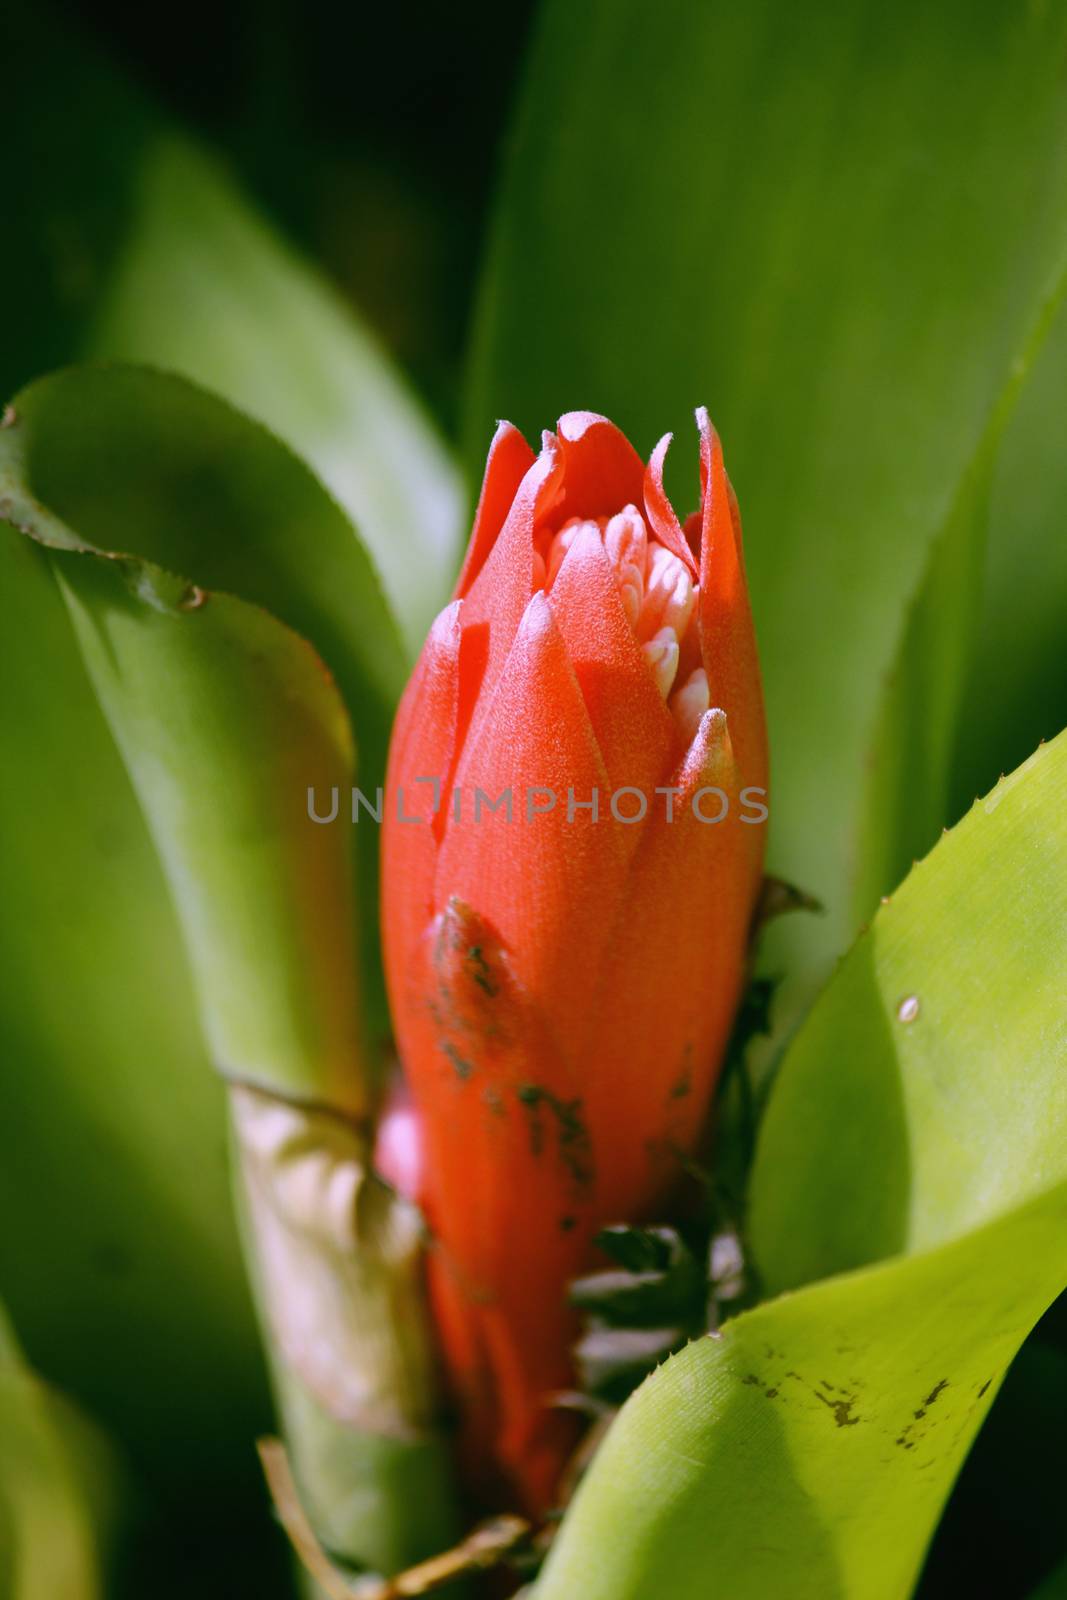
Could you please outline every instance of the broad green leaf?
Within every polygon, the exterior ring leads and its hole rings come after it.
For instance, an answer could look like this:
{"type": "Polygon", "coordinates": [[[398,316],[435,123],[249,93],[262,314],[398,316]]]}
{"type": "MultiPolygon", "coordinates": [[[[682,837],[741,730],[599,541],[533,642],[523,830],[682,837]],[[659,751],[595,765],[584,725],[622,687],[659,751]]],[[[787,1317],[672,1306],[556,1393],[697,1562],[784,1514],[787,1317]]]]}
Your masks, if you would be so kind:
{"type": "Polygon", "coordinates": [[[0,1283],[34,1367],[84,1404],[118,1436],[136,1464],[145,1502],[183,1500],[187,1515],[199,1516],[227,1486],[234,1516],[246,1515],[254,1480],[248,1442],[268,1418],[265,1380],[238,1250],[226,1171],[222,1093],[206,1057],[178,931],[157,859],[117,752],[93,698],[67,616],[42,551],[0,525],[0,584],[9,612],[0,645],[0,718],[5,750],[0,815],[5,915],[0,920],[0,1122],[6,1133],[0,1169],[0,1283]]]}
{"type": "Polygon", "coordinates": [[[1067,1278],[1067,1194],[1061,1185],[1055,1194],[938,1251],[824,1282],[728,1322],[719,1339],[703,1339],[666,1363],[623,1409],[566,1518],[536,1593],[538,1600],[624,1600],[659,1593],[683,1600],[719,1595],[735,1600],[901,1600],[909,1594],[945,1496],[1016,1349],[1038,1312],[1067,1278]]]}
{"type": "MultiPolygon", "coordinates": [[[[180,906],[219,1064],[238,1076],[306,1091],[332,1059],[352,1063],[354,916],[349,891],[353,759],[344,706],[354,718],[363,781],[371,795],[382,780],[391,707],[403,679],[402,651],[369,562],[345,516],[298,459],[246,417],[180,379],[119,367],[72,369],[33,385],[14,401],[15,423],[1,432],[9,518],[51,545],[92,545],[140,560],[65,563],[62,578],[95,617],[82,642],[101,637],[90,663],[101,699],[137,787],[180,906]],[[344,814],[335,827],[318,827],[308,819],[308,788],[327,810],[334,789],[344,814]],[[204,770],[192,805],[187,792],[190,761],[204,770]],[[341,701],[304,639],[312,642],[336,679],[341,701]],[[329,1046],[315,1032],[329,1016],[336,1031],[329,1046]],[[34,506],[44,506],[59,526],[42,520],[34,506]],[[301,636],[276,628],[275,617],[301,636]]],[[[373,907],[375,830],[362,830],[363,897],[373,907]]]]}
{"type": "Polygon", "coordinates": [[[109,1464],[99,1438],[89,1438],[87,1424],[62,1409],[57,1398],[24,1365],[6,1321],[0,1313],[0,1596],[7,1600],[102,1600],[105,1594],[98,1534],[77,1454],[91,1448],[96,1476],[106,1472],[109,1464]]]}
{"type": "Polygon", "coordinates": [[[335,296],[279,244],[214,163],[185,139],[164,135],[143,152],[137,176],[137,220],[86,343],[86,354],[145,361],[186,375],[218,392],[272,428],[309,462],[356,523],[379,570],[414,657],[434,616],[445,602],[457,557],[457,538],[462,508],[458,476],[432,428],[371,338],[335,296]]]}
{"type": "Polygon", "coordinates": [[[826,988],[786,1056],[762,1122],[750,1193],[749,1228],[765,1286],[771,1293],[896,1253],[932,1248],[1043,1192],[1058,1181],[1067,1148],[1067,1031],[1062,1002],[1067,971],[1067,837],[1061,815],[1067,784],[1067,735],[1060,735],[982,799],[893,896],[826,988]]]}
{"type": "MultiPolygon", "coordinates": [[[[1012,370],[962,483],[946,524],[932,544],[918,590],[910,603],[882,697],[865,768],[865,796],[861,803],[853,889],[855,916],[860,920],[903,878],[912,862],[927,851],[942,826],[956,815],[952,792],[959,729],[969,670],[975,658],[980,624],[991,484],[1002,438],[1036,361],[1048,351],[1061,384],[1067,368],[1058,341],[1048,339],[1067,292],[1067,272],[1063,273],[1039,315],[1026,348],[1012,370]]],[[[1056,599],[1055,617],[1061,628],[1067,613],[1067,588],[1046,570],[1040,580],[1056,599]]],[[[1039,666],[1030,647],[1031,670],[1024,679],[1016,668],[1016,680],[1040,690],[1039,666]]],[[[998,577],[997,598],[1027,589],[998,577]]],[[[1035,482],[1061,486],[1057,474],[1037,472],[1035,482]]],[[[1045,442],[1054,430],[1039,425],[1030,436],[1045,442]]],[[[1017,617],[1018,635],[1025,638],[1030,629],[1017,617]]],[[[1029,540],[1030,548],[1041,551],[1044,540],[1029,540]]],[[[1003,638],[1003,615],[996,622],[997,637],[1003,638]]],[[[981,748],[991,747],[987,732],[981,748]]]]}
{"type": "MultiPolygon", "coordinates": [[[[439,1531],[450,1509],[436,1440],[374,1438],[395,1375],[385,1362],[358,1367],[371,1338],[352,1339],[369,1325],[391,1352],[401,1307],[411,1369],[421,1352],[417,1220],[408,1224],[409,1305],[379,1258],[388,1254],[367,1216],[366,1141],[376,1090],[360,998],[352,867],[354,747],[342,686],[369,747],[372,786],[381,779],[387,712],[401,657],[377,584],[351,527],[309,471],[267,432],[186,381],[136,369],[71,370],[25,390],[0,438],[0,515],[49,551],[94,688],[130,774],[175,900],[213,1063],[240,1090],[243,1172],[257,1171],[256,1280],[284,1394],[317,1394],[323,1402],[291,1442],[298,1474],[328,1462],[328,1482],[314,1485],[334,1542],[349,1557],[372,1566],[424,1556],[423,1523],[439,1531]],[[278,612],[327,642],[336,678],[311,646],[278,612]],[[368,1486],[368,1458],[387,1461],[391,1472],[368,1486]],[[378,1409],[365,1421],[351,1394],[369,1394],[378,1409]],[[420,1483],[420,1499],[411,1501],[408,1464],[420,1483]],[[341,1354],[357,1362],[337,1378],[341,1354]],[[335,1160],[323,1130],[344,1148],[335,1160]],[[311,1324],[317,1348],[304,1349],[311,1324]]],[[[373,1220],[389,1245],[393,1197],[383,1189],[373,1220]]]]}
{"type": "Polygon", "coordinates": [[[966,475],[946,525],[934,541],[918,590],[907,607],[900,637],[876,715],[865,767],[850,899],[857,923],[901,880],[912,863],[927,851],[948,816],[950,778],[965,675],[977,631],[984,561],[990,475],[993,466],[994,440],[985,438],[971,470],[966,475]]]}
{"type": "Polygon", "coordinates": [[[353,773],[351,735],[342,704],[314,652],[262,610],[225,594],[212,594],[190,609],[190,583],[149,562],[71,554],[53,559],[92,681],[130,772],[177,903],[213,1061],[226,1077],[361,1114],[368,1111],[359,1004],[349,825],[316,826],[307,815],[306,793],[350,792],[353,773]]]}
{"type": "MultiPolygon", "coordinates": [[[[1063,7],[998,7],[976,19],[968,3],[841,6],[830,0],[792,9],[770,0],[748,5],[549,0],[542,14],[508,162],[485,283],[467,407],[472,472],[499,414],[533,432],[576,405],[611,414],[646,452],[666,428],[676,429],[678,500],[695,499],[695,446],[687,408],[704,401],[720,429],[745,522],[747,559],[766,682],[773,762],[771,867],[827,903],[824,920],[787,919],[768,937],[769,959],[796,990],[810,987],[851,937],[850,884],[864,795],[864,767],[910,600],[1063,266],[1067,241],[1067,111],[1060,75],[1067,34],[1063,7]]],[[[916,755],[910,777],[921,792],[925,773],[916,755]]]]}
{"type": "Polygon", "coordinates": [[[1063,307],[1004,436],[992,487],[988,561],[977,647],[969,673],[959,741],[953,758],[951,816],[957,816],[1004,771],[1013,769],[1037,743],[1067,724],[1067,673],[1063,672],[1065,621],[1067,616],[1067,459],[1062,432],[1062,409],[1067,356],[1067,309],[1063,307]]]}
{"type": "Polygon", "coordinates": [[[87,356],[146,362],[183,374],[221,394],[272,428],[309,462],[352,517],[366,540],[413,653],[448,592],[462,507],[458,476],[435,430],[373,339],[334,292],[282,244],[219,165],[179,133],[94,53],[87,41],[69,38],[61,24],[13,7],[0,24],[0,44],[12,92],[8,119],[20,128],[20,160],[8,165],[5,201],[19,241],[4,263],[9,295],[21,314],[1,370],[11,390],[56,364],[87,356]]]}
{"type": "Polygon", "coordinates": [[[1007,1366],[1030,1328],[1067,1282],[1067,1039],[1061,1003],[1067,966],[1067,733],[1015,772],[934,849],[850,953],[786,1055],[765,1123],[755,1171],[752,1226],[757,1262],[771,1291],[893,1252],[890,1258],[768,1300],[668,1361],[625,1406],[575,1498],[537,1589],[538,1600],[621,1600],[659,1592],[681,1600],[721,1593],[735,1600],[892,1600],[909,1594],[942,1504],[1007,1366]]]}
{"type": "Polygon", "coordinates": [[[925,1561],[916,1600],[939,1600],[946,1595],[976,1593],[1027,1595],[1067,1552],[1067,1534],[1062,1515],[1062,1443],[1067,1432],[1067,1349],[1059,1348],[1055,1339],[1056,1306],[1040,1320],[1014,1361],[951,1494],[925,1561]]]}

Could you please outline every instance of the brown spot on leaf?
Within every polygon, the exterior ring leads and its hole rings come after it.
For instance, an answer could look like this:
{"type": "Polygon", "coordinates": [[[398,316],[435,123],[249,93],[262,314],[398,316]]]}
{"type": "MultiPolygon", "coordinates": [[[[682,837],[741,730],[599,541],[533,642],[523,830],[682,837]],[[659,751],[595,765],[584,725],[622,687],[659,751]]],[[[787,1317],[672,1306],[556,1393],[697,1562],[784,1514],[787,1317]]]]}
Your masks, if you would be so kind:
{"type": "Polygon", "coordinates": [[[851,1397],[836,1401],[831,1399],[815,1390],[815,1395],[833,1414],[836,1426],[840,1428],[858,1425],[860,1418],[852,1416],[852,1408],[855,1402],[851,1397]]]}

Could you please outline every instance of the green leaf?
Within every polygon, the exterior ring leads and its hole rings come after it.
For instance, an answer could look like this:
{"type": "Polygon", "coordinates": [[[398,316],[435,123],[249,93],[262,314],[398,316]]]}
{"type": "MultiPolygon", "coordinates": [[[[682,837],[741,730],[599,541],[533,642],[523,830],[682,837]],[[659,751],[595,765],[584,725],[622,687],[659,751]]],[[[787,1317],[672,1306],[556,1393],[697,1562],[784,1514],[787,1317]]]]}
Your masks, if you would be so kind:
{"type": "Polygon", "coordinates": [[[268,1417],[265,1379],[236,1239],[226,1170],[222,1090],[207,1061],[176,922],[152,843],[85,673],[67,615],[41,549],[0,526],[0,588],[7,599],[7,623],[0,638],[0,722],[5,734],[5,781],[0,786],[4,913],[0,921],[0,1124],[8,1133],[0,1166],[0,1282],[34,1366],[100,1417],[135,1459],[147,1507],[179,1501],[195,1517],[226,1491],[235,1517],[261,1496],[247,1444],[268,1417]]]}
{"type": "MultiPolygon", "coordinates": [[[[1067,110],[1060,79],[1067,29],[1063,8],[995,8],[978,27],[967,3],[839,6],[831,0],[792,10],[770,0],[752,6],[589,0],[578,8],[550,0],[541,17],[505,178],[485,282],[467,406],[472,470],[498,414],[534,431],[577,404],[611,414],[646,452],[666,428],[679,429],[675,473],[683,506],[696,499],[695,446],[687,410],[704,401],[720,429],[745,520],[747,560],[765,674],[773,760],[771,868],[827,903],[825,919],[785,921],[768,934],[769,962],[788,971],[793,1010],[852,935],[851,878],[865,795],[864,767],[909,604],[1063,265],[1067,240],[1067,110]]],[[[922,762],[914,757],[911,782],[922,790],[922,762]]]]}
{"type": "Polygon", "coordinates": [[[1067,1553],[1067,1530],[1063,1529],[1061,1481],[1062,1444],[1067,1430],[1067,1350],[1056,1347],[1055,1322],[1067,1305],[1062,1295],[1033,1330],[1013,1363],[957,1481],[924,1564],[917,1600],[962,1593],[1025,1594],[1067,1553]]]}
{"type": "MultiPolygon", "coordinates": [[[[1067,291],[1067,272],[1063,273],[1040,313],[1026,349],[1013,367],[945,525],[931,547],[921,583],[908,608],[892,667],[884,688],[865,770],[865,783],[853,869],[854,914],[859,921],[904,877],[910,865],[930,847],[942,826],[956,815],[952,795],[957,739],[967,681],[980,626],[991,483],[1003,435],[1036,360],[1043,351],[1067,291]]],[[[996,595],[1012,594],[1015,585],[999,583],[996,595]]],[[[1035,685],[1039,674],[1033,670],[1024,682],[1035,685]]],[[[1024,638],[1029,630],[1019,618],[1018,632],[1024,638]]],[[[1033,431],[1039,439],[1049,432],[1047,426],[1033,431]]]]}
{"type": "Polygon", "coordinates": [[[930,1249],[1040,1194],[1060,1179],[1067,1101],[1062,1000],[1067,959],[1067,840],[1060,820],[1067,772],[1067,735],[1061,735],[983,798],[896,892],[825,989],[787,1055],[762,1121],[749,1202],[749,1229],[766,1288],[774,1292],[899,1252],[930,1249]]]}
{"type": "Polygon", "coordinates": [[[144,152],[138,176],[138,220],[86,343],[86,354],[148,362],[183,374],[216,391],[278,433],[311,464],[361,530],[403,627],[410,654],[418,652],[433,618],[445,602],[455,563],[462,506],[458,476],[435,433],[371,338],[336,297],[281,246],[212,161],[185,139],[165,135],[144,152]]]}
{"type": "Polygon", "coordinates": [[[1041,738],[1048,738],[1067,723],[1067,675],[1062,671],[1064,618],[1067,613],[1067,540],[1064,536],[1067,501],[1067,452],[1063,449],[1061,412],[1067,357],[1067,309],[1063,307],[1004,435],[991,492],[988,562],[976,652],[969,671],[959,739],[953,755],[951,817],[956,817],[1003,772],[1016,767],[1041,738]]]}
{"type": "MultiPolygon", "coordinates": [[[[372,571],[349,523],[309,470],[262,428],[183,380],[137,369],[90,367],[44,379],[20,395],[0,437],[0,516],[49,552],[94,689],[130,774],[175,900],[213,1063],[230,1082],[244,1176],[257,1171],[253,1273],[285,1403],[296,1469],[326,1503],[319,1519],[351,1559],[374,1566],[421,1556],[450,1513],[442,1453],[431,1426],[434,1389],[421,1321],[421,1227],[413,1213],[402,1236],[396,1197],[367,1179],[369,1132],[378,1088],[361,1005],[353,882],[353,741],[342,687],[365,741],[371,789],[381,782],[390,707],[402,669],[400,648],[372,571]],[[394,1421],[392,1385],[423,1377],[417,1421],[427,1436],[377,1438],[394,1421]],[[324,642],[332,673],[291,623],[324,642]],[[368,1476],[369,1459],[389,1467],[379,1479],[368,1476]],[[417,1478],[422,1496],[412,1501],[408,1472],[417,1478]]],[[[120,994],[121,974],[105,975],[113,1000],[120,994]]],[[[359,837],[376,842],[370,822],[359,837]]]]}
{"type": "Polygon", "coordinates": [[[183,381],[133,369],[74,369],[32,386],[15,401],[15,422],[0,434],[0,513],[51,549],[94,686],[134,782],[176,899],[215,1062],[231,1078],[365,1113],[369,1090],[362,1053],[351,861],[352,740],[341,689],[356,719],[371,788],[382,780],[390,703],[402,675],[401,652],[372,572],[349,523],[306,468],[254,423],[183,381]],[[338,823],[318,826],[309,816],[309,789],[324,816],[335,802],[338,823]],[[307,638],[319,645],[337,681],[330,678],[307,638]]]}
{"type": "Polygon", "coordinates": [[[101,1480],[112,1466],[99,1438],[25,1367],[8,1326],[0,1313],[0,1595],[9,1600],[102,1600],[104,1589],[94,1509],[87,1497],[83,1476],[91,1454],[95,1494],[101,1503],[101,1480]]]}
{"type": "Polygon", "coordinates": [[[6,205],[17,221],[18,248],[8,252],[9,300],[21,308],[12,346],[3,361],[11,389],[47,368],[80,357],[118,358],[166,367],[213,389],[273,429],[308,461],[362,530],[413,652],[420,647],[431,618],[447,598],[462,510],[459,478],[436,432],[369,333],[335,293],[282,244],[217,163],[174,129],[81,41],[69,39],[61,23],[13,9],[0,23],[0,48],[9,72],[9,119],[20,128],[20,161],[9,164],[6,205]]]}
{"type": "Polygon", "coordinates": [[[1066,1278],[1067,1195],[1058,1193],[937,1252],[828,1282],[763,1306],[727,1324],[720,1338],[701,1340],[667,1362],[621,1411],[566,1519],[536,1591],[539,1600],[582,1594],[592,1600],[623,1600],[654,1593],[695,1600],[715,1591],[739,1600],[826,1600],[887,1600],[908,1595],[945,1496],[1019,1342],[1037,1313],[1066,1278]]]}
{"type": "Polygon", "coordinates": [[[887,1600],[910,1593],[939,1511],[1009,1362],[1033,1323],[1067,1282],[1067,1045],[1062,1018],[1063,975],[1067,964],[1067,837],[1059,823],[1067,797],[1067,733],[1036,755],[974,809],[915,872],[843,963],[785,1058],[763,1130],[754,1179],[752,1230],[758,1265],[772,1291],[895,1252],[891,1258],[770,1299],[667,1362],[622,1410],[563,1524],[537,1591],[538,1600],[669,1594],[676,1600],[719,1592],[738,1599],[887,1600]]]}

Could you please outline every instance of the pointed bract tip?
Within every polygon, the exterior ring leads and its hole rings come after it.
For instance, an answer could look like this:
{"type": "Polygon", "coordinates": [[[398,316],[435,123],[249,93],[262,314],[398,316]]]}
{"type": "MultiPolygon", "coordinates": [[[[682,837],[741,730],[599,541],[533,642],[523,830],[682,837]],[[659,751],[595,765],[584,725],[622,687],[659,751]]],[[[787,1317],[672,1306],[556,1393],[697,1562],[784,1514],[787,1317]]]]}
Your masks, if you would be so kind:
{"type": "Polygon", "coordinates": [[[544,429],[541,436],[541,447],[536,464],[548,474],[562,463],[561,442],[558,436],[550,430],[544,429]]]}
{"type": "Polygon", "coordinates": [[[520,430],[506,418],[498,418],[495,422],[490,442],[489,455],[504,440],[514,438],[525,440],[520,430]]]}
{"type": "Polygon", "coordinates": [[[696,408],[694,414],[700,437],[702,476],[714,467],[722,469],[723,465],[723,455],[720,437],[710,418],[707,408],[703,405],[696,408]]]}
{"type": "Polygon", "coordinates": [[[519,626],[517,637],[528,637],[540,635],[555,627],[555,620],[544,590],[534,591],[524,610],[519,626]]]}
{"type": "Polygon", "coordinates": [[[577,443],[591,427],[610,422],[606,417],[588,410],[576,410],[563,414],[559,419],[557,427],[559,436],[569,443],[577,443]]]}
{"type": "Polygon", "coordinates": [[[698,565],[664,487],[664,468],[667,452],[674,436],[669,431],[660,438],[650,457],[644,474],[644,491],[645,507],[654,531],[661,544],[675,555],[688,570],[695,582],[698,576],[698,565]]]}
{"type": "Polygon", "coordinates": [[[435,645],[447,645],[454,639],[459,629],[463,605],[462,597],[452,601],[439,612],[431,625],[428,636],[428,642],[432,640],[435,645]]]}
{"type": "Polygon", "coordinates": [[[711,707],[702,715],[693,746],[701,746],[707,754],[719,753],[732,760],[733,749],[725,710],[719,707],[711,707]]]}

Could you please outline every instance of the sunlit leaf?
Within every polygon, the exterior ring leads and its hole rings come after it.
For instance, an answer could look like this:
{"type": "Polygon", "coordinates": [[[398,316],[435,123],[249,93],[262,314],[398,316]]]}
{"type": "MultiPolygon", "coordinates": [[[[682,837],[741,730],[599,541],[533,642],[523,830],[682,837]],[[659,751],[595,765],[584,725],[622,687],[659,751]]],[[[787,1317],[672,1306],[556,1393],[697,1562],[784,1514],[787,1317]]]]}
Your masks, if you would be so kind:
{"type": "MultiPolygon", "coordinates": [[[[122,367],[73,369],[38,383],[15,399],[16,422],[0,435],[8,466],[8,516],[48,541],[97,543],[104,550],[143,558],[154,570],[142,585],[145,597],[154,592],[156,566],[175,577],[157,580],[162,599],[140,603],[141,566],[106,563],[90,577],[91,562],[66,570],[63,579],[77,591],[75,569],[94,585],[115,588],[110,604],[97,595],[99,612],[118,628],[128,593],[137,617],[136,639],[168,613],[189,625],[148,646],[157,667],[124,658],[113,638],[98,659],[129,698],[116,727],[122,745],[124,713],[160,730],[152,737],[129,734],[141,752],[135,773],[141,785],[192,758],[204,764],[196,814],[176,800],[188,858],[178,876],[195,899],[227,876],[239,846],[241,870],[281,817],[268,813],[283,764],[289,834],[313,854],[328,853],[335,882],[346,882],[353,762],[345,706],[355,721],[361,777],[372,797],[383,776],[390,710],[403,678],[402,650],[369,562],[345,516],[300,461],[248,419],[182,380],[122,367]],[[327,712],[321,666],[298,639],[286,647],[293,664],[292,707],[285,670],[263,640],[258,649],[267,688],[257,710],[253,669],[242,683],[214,653],[234,650],[213,632],[228,614],[232,595],[272,613],[317,649],[344,696],[327,712]],[[309,694],[317,687],[334,754],[324,765],[298,739],[287,745],[280,726],[289,708],[299,721],[298,671],[309,694]],[[307,788],[344,799],[345,824],[317,829],[307,816],[307,788]],[[34,508],[19,509],[26,493],[76,533],[34,528],[34,508]],[[247,747],[238,761],[226,732],[243,719],[247,725],[247,747]],[[197,628],[213,636],[210,650],[189,650],[197,628]],[[218,685],[229,683],[233,697],[224,711],[217,702],[218,685]],[[202,703],[192,681],[199,670],[210,700],[202,703]],[[172,743],[159,749],[164,729],[172,743]]],[[[282,873],[268,846],[260,864],[258,892],[212,895],[212,904],[229,906],[228,920],[192,943],[201,979],[231,1011],[241,1003],[240,964],[259,960],[258,989],[246,999],[245,1044],[220,1049],[230,1067],[270,1059],[269,1040],[281,1058],[294,1018],[327,1015],[323,984],[339,1005],[352,1004],[339,974],[354,970],[351,924],[344,937],[331,919],[322,860],[313,872],[310,858],[282,873]],[[313,939],[333,958],[299,963],[322,1003],[298,1005],[289,962],[301,937],[313,939]],[[300,882],[307,915],[300,933],[290,926],[292,885],[300,882]],[[274,983],[264,982],[272,949],[281,964],[274,983]]],[[[375,830],[363,829],[363,895],[373,908],[375,830]]],[[[318,1051],[310,1039],[298,1052],[310,1072],[318,1051]]],[[[259,625],[251,615],[238,628],[246,634],[259,625]]],[[[164,853],[174,843],[156,834],[164,853]]],[[[364,944],[373,969],[374,942],[364,944]]],[[[340,914],[352,923],[351,903],[340,914]]]]}
{"type": "Polygon", "coordinates": [[[750,1196],[750,1228],[765,1287],[774,1292],[899,1252],[929,1249],[1038,1195],[1058,1181],[1065,1150],[1067,1031],[1062,1004],[1067,958],[1067,839],[1061,823],[1067,772],[1067,735],[1061,735],[985,796],[895,893],[824,991],[787,1055],[761,1126],[750,1196]]]}
{"type": "Polygon", "coordinates": [[[719,1591],[741,1600],[777,1595],[887,1600],[908,1595],[948,1490],[1019,1343],[1067,1281],[1067,1047],[1061,998],[1067,958],[1067,838],[1059,824],[1067,794],[1067,735],[1062,735],[981,802],[912,875],[842,965],[786,1056],[765,1122],[755,1174],[752,1221],[756,1259],[771,1293],[831,1271],[838,1275],[766,1301],[667,1362],[624,1408],[577,1496],[537,1590],[538,1600],[574,1595],[619,1600],[655,1592],[686,1600],[719,1591]]]}

